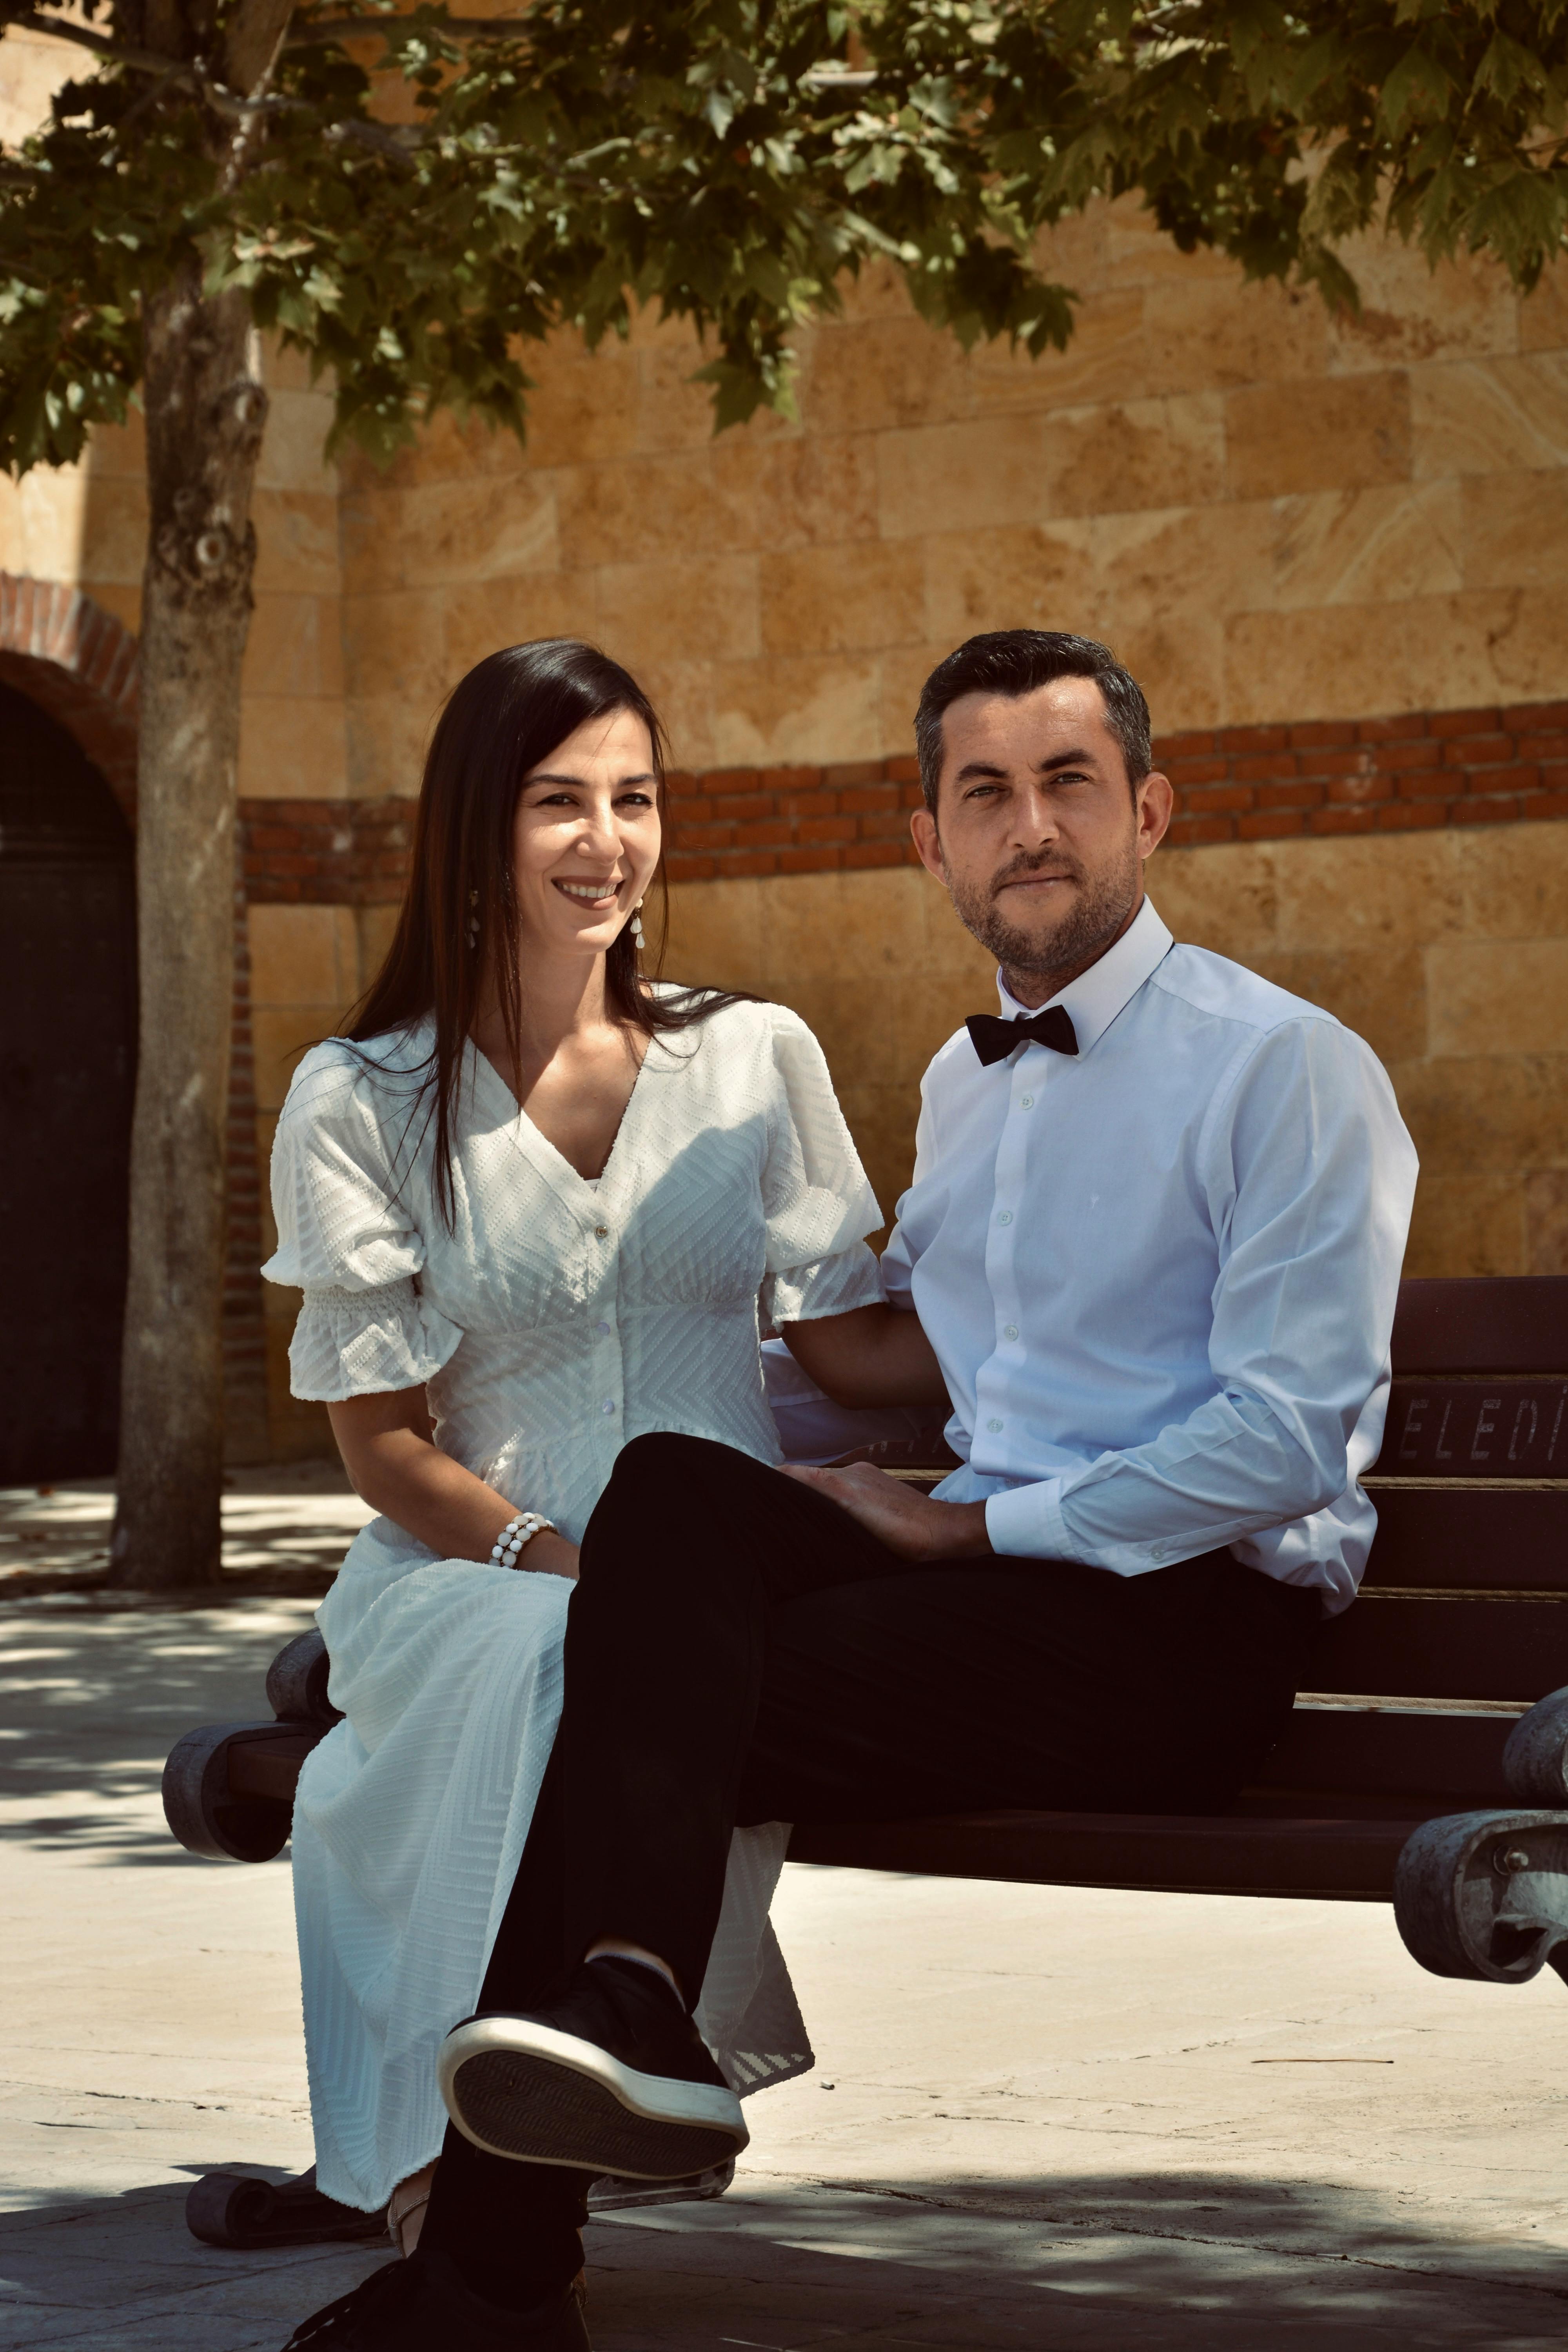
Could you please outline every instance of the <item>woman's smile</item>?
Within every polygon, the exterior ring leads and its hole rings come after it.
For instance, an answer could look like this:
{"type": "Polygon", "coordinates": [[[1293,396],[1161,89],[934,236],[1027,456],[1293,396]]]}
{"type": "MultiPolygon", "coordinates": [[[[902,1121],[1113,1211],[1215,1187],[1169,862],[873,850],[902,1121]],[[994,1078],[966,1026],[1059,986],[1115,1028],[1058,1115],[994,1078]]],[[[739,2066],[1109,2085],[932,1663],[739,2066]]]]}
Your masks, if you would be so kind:
{"type": "Polygon", "coordinates": [[[618,896],[620,884],[615,880],[573,882],[554,877],[554,887],[579,903],[595,906],[612,904],[618,896]]]}

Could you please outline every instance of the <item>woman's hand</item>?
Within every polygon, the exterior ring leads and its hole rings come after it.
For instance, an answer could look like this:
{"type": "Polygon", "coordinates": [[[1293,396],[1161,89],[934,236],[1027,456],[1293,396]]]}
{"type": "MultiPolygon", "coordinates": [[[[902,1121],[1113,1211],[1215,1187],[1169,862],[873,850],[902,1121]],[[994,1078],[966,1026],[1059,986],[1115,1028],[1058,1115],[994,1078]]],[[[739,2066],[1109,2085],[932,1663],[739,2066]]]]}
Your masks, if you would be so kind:
{"type": "Polygon", "coordinates": [[[809,1378],[836,1403],[844,1407],[948,1405],[949,1398],[937,1359],[915,1314],[881,1303],[810,1320],[780,1324],[779,1335],[809,1378]]]}
{"type": "Polygon", "coordinates": [[[984,1503],[954,1504],[935,1501],[892,1475],[862,1463],[837,1469],[784,1465],[781,1474],[816,1489],[836,1502],[890,1551],[912,1561],[926,1562],[991,1556],[992,1549],[986,1528],[984,1503]]]}
{"type": "Polygon", "coordinates": [[[554,1530],[546,1530],[535,1535],[518,1556],[516,1567],[519,1571],[547,1573],[576,1581],[579,1572],[579,1548],[554,1530]]]}

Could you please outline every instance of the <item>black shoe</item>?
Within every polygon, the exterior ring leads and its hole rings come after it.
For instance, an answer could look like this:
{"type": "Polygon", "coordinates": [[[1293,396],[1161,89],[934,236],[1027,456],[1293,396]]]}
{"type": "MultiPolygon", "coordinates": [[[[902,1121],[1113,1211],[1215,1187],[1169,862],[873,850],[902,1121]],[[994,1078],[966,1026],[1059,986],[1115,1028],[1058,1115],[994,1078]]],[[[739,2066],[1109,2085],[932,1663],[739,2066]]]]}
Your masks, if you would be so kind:
{"type": "Polygon", "coordinates": [[[463,2284],[454,2263],[445,2253],[418,2252],[407,2260],[389,2263],[351,2293],[305,2320],[290,2337],[283,2352],[591,2352],[578,2281],[527,2312],[511,2313],[472,2294],[463,2284]]]}
{"type": "Polygon", "coordinates": [[[482,2014],[453,2029],[442,2045],[438,2064],[441,2092],[451,2116],[469,2141],[494,2155],[637,2179],[679,2179],[730,2160],[749,2140],[739,2101],[722,2077],[675,1992],[658,1972],[639,1963],[607,1958],[581,1965],[553,2003],[525,2015],[482,2014]]]}

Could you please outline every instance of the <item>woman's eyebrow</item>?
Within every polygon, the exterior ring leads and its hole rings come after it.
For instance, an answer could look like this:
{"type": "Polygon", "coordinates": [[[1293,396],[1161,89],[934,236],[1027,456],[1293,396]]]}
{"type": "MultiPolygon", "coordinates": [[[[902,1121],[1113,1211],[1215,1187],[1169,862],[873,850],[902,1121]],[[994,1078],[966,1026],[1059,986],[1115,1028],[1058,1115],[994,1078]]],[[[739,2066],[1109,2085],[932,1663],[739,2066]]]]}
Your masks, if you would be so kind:
{"type": "MultiPolygon", "coordinates": [[[[552,772],[533,772],[524,778],[522,788],[546,783],[590,789],[587,780],[580,776],[552,772]]],[[[637,772],[616,780],[616,788],[620,789],[631,784],[657,783],[658,779],[654,771],[637,772]]]]}

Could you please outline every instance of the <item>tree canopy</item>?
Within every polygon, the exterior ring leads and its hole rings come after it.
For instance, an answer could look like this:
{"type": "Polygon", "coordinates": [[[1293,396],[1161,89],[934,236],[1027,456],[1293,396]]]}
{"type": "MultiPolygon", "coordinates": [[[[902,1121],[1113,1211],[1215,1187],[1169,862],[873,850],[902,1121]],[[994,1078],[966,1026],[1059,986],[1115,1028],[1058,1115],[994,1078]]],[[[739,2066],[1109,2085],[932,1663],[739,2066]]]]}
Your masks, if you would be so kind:
{"type": "Polygon", "coordinates": [[[1039,274],[1039,231],[1098,196],[1137,191],[1182,248],[1218,247],[1252,277],[1315,282],[1333,303],[1356,299],[1340,248],[1352,233],[1382,224],[1436,261],[1463,248],[1489,250],[1524,289],[1560,248],[1568,213],[1568,0],[535,0],[508,18],[461,19],[426,0],[408,14],[344,13],[327,0],[84,0],[73,17],[8,4],[5,21],[61,35],[91,54],[37,134],[0,163],[0,458],[14,469],[76,458],[93,422],[121,418],[143,370],[142,305],[199,257],[208,292],[241,289],[253,320],[332,372],[338,436],[384,455],[443,403],[522,431],[529,387],[521,351],[564,324],[595,343],[650,303],[700,331],[719,426],[789,402],[791,331],[837,305],[843,280],[879,256],[897,265],[921,313],[966,341],[1003,336],[1036,353],[1071,336],[1073,292],[1039,274]]]}

